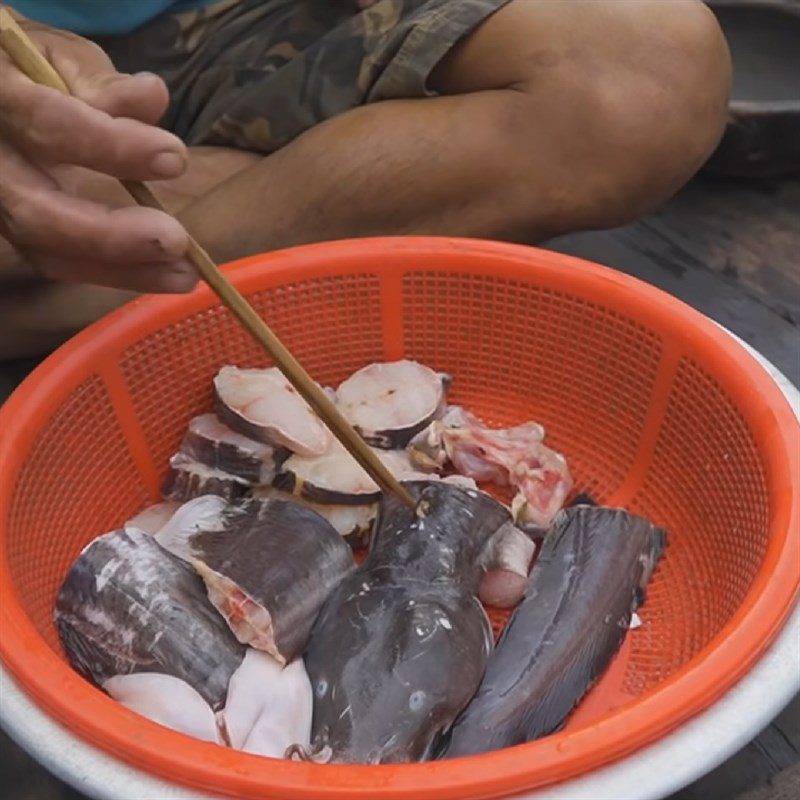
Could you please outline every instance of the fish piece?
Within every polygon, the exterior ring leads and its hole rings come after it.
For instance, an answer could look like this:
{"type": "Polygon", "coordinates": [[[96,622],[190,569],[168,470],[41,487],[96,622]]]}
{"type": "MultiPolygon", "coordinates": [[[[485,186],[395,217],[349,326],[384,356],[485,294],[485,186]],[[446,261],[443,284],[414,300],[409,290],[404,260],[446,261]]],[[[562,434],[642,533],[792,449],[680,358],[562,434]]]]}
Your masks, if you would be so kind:
{"type": "Polygon", "coordinates": [[[244,436],[309,457],[322,455],[327,449],[333,437],[325,426],[277,367],[266,369],[243,369],[233,366],[224,366],[214,379],[217,415],[223,423],[244,436]]]}
{"type": "Polygon", "coordinates": [[[444,467],[449,460],[458,472],[471,477],[480,482],[492,482],[500,486],[509,485],[519,490],[512,504],[513,520],[520,524],[547,527],[563,505],[573,483],[564,457],[543,444],[545,432],[541,425],[532,422],[506,429],[491,429],[485,426],[474,416],[459,406],[451,406],[440,420],[434,422],[410,443],[411,460],[420,467],[444,467]]]}
{"type": "Polygon", "coordinates": [[[57,597],[54,620],[70,662],[79,672],[99,685],[116,676],[142,672],[163,673],[187,681],[215,710],[223,704],[229,679],[242,661],[245,649],[235,638],[208,599],[203,582],[191,567],[162,548],[152,536],[136,529],[114,531],[98,538],[87,546],[70,569],[57,597]]]}
{"type": "Polygon", "coordinates": [[[486,752],[536,739],[558,729],[578,702],[602,674],[623,641],[633,613],[641,601],[657,561],[665,545],[666,533],[646,520],[619,509],[581,506],[565,510],[558,516],[533,569],[524,600],[513,613],[490,659],[478,692],[453,727],[444,755],[450,757],[486,752]]]}
{"type": "Polygon", "coordinates": [[[590,494],[586,493],[580,493],[573,498],[569,504],[569,507],[578,506],[580,505],[597,506],[598,504],[590,494]]]}
{"type": "Polygon", "coordinates": [[[173,501],[165,501],[147,507],[124,524],[126,529],[132,527],[150,534],[154,535],[166,525],[180,506],[180,503],[173,501]]]}
{"type": "Polygon", "coordinates": [[[209,413],[192,418],[179,450],[193,460],[213,469],[238,477],[251,484],[270,484],[274,478],[277,460],[289,454],[283,449],[278,449],[238,433],[219,421],[215,414],[209,413]]]}
{"type": "Polygon", "coordinates": [[[219,717],[231,747],[253,754],[282,759],[290,747],[307,748],[309,744],[313,704],[311,685],[302,660],[298,659],[283,667],[268,654],[249,648],[242,663],[231,679],[225,708],[219,717]]]}
{"type": "Polygon", "coordinates": [[[183,503],[200,496],[213,494],[232,501],[246,496],[251,487],[249,482],[239,477],[218,469],[211,468],[193,459],[183,452],[179,452],[170,459],[168,473],[162,488],[162,497],[179,503],[183,503]]]}
{"type": "Polygon", "coordinates": [[[268,653],[283,665],[291,661],[304,649],[313,622],[327,595],[354,566],[352,551],[330,524],[314,511],[291,501],[247,499],[227,506],[218,519],[209,513],[206,526],[171,526],[171,535],[159,539],[174,554],[189,561],[205,582],[210,601],[224,618],[239,641],[268,653]]]}
{"type": "Polygon", "coordinates": [[[115,700],[131,710],[163,726],[192,737],[222,745],[214,712],[204,698],[185,681],[170,675],[156,673],[142,672],[115,676],[103,682],[102,688],[115,700]]]}
{"type": "Polygon", "coordinates": [[[306,501],[304,504],[326,519],[332,526],[344,539],[353,550],[360,549],[368,544],[378,512],[378,504],[362,505],[325,505],[306,501]]]}
{"type": "Polygon", "coordinates": [[[336,393],[340,411],[369,444],[387,450],[404,448],[414,436],[442,414],[445,406],[445,382],[442,375],[415,361],[401,360],[387,363],[373,363],[359,370],[341,384],[336,393]]]}
{"type": "Polygon", "coordinates": [[[378,513],[378,504],[358,505],[324,504],[310,501],[271,486],[253,487],[252,496],[259,499],[269,498],[289,500],[311,509],[327,520],[332,526],[344,539],[353,550],[357,550],[367,545],[378,513]]]}
{"type": "Polygon", "coordinates": [[[300,504],[311,509],[327,520],[344,539],[353,550],[361,549],[368,544],[378,512],[378,504],[358,505],[324,504],[310,501],[273,487],[255,487],[251,495],[256,498],[265,498],[269,497],[287,499],[300,504]]]}
{"type": "MultiPolygon", "coordinates": [[[[478,485],[474,479],[470,477],[458,474],[452,474],[442,477],[441,476],[441,481],[465,489],[478,490],[478,485]]],[[[435,480],[436,478],[435,474],[428,475],[429,479],[435,480]]]]}
{"type": "Polygon", "coordinates": [[[439,482],[417,482],[405,484],[418,503],[414,512],[393,496],[383,496],[370,554],[361,566],[345,578],[328,598],[313,628],[304,659],[314,693],[311,754],[330,748],[332,761],[366,763],[411,762],[428,758],[442,732],[446,730],[477,689],[492,645],[491,625],[476,595],[481,570],[477,560],[487,541],[511,517],[507,509],[485,494],[439,482]]]}
{"type": "Polygon", "coordinates": [[[510,608],[519,603],[523,596],[527,585],[530,566],[535,550],[535,544],[529,536],[509,522],[502,526],[487,544],[478,561],[485,571],[480,581],[479,596],[482,602],[499,608],[510,608]]]}
{"type": "Polygon", "coordinates": [[[166,525],[155,534],[156,541],[172,554],[190,563],[192,559],[191,541],[198,532],[224,531],[229,503],[223,498],[216,495],[203,495],[181,505],[166,525]]]}
{"type": "MultiPolygon", "coordinates": [[[[542,527],[541,525],[533,523],[527,523],[523,520],[517,519],[517,527],[525,532],[532,540],[541,542],[548,533],[548,527],[542,527]]],[[[567,507],[573,507],[582,505],[595,506],[599,505],[588,493],[579,493],[568,503],[567,507]]],[[[516,501],[518,505],[522,499],[517,495],[516,501]]]]}
{"type": "MultiPolygon", "coordinates": [[[[291,494],[316,503],[336,505],[357,505],[374,504],[379,500],[381,493],[380,488],[355,460],[338,440],[334,440],[326,453],[320,457],[308,458],[294,455],[285,461],[274,482],[274,486],[291,494]]],[[[414,467],[407,452],[403,450],[385,450],[371,448],[380,459],[399,480],[411,480],[428,477],[414,467]]]]}

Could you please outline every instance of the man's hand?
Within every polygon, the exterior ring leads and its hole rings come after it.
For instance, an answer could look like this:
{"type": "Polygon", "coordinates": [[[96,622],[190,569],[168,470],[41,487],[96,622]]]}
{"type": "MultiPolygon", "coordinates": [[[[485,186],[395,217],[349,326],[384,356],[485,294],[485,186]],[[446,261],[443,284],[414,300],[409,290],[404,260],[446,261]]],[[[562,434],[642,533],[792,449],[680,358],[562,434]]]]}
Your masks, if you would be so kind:
{"type": "Polygon", "coordinates": [[[161,79],[151,74],[125,75],[118,73],[100,47],[77,36],[20,19],[14,16],[59,72],[75,96],[71,97],[32,82],[0,50],[0,233],[39,270],[49,277],[143,291],[187,291],[197,282],[194,270],[184,258],[188,237],[179,223],[163,212],[132,206],[110,208],[68,193],[68,183],[60,184],[57,176],[70,172],[59,165],[75,165],[120,178],[143,180],[169,179],[179,176],[186,167],[187,149],[177,137],[155,126],[168,104],[167,88],[161,79]]]}

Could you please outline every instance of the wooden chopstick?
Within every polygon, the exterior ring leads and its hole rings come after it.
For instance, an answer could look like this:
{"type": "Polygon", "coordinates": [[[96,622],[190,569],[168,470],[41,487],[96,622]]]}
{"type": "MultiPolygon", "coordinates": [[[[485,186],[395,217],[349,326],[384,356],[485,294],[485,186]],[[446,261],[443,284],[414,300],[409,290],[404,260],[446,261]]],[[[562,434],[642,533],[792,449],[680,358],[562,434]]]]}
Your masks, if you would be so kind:
{"type": "MultiPolygon", "coordinates": [[[[334,404],[313,380],[248,302],[228,280],[204,249],[190,235],[187,255],[205,281],[246,329],[264,348],[287,379],[356,460],[382,490],[393,493],[410,506],[415,507],[411,496],[341,414],[334,404]]],[[[0,45],[21,70],[32,80],[69,95],[69,88],[55,69],[5,9],[0,9],[0,45]]],[[[134,181],[120,181],[139,205],[166,211],[146,184],[134,181]]]]}

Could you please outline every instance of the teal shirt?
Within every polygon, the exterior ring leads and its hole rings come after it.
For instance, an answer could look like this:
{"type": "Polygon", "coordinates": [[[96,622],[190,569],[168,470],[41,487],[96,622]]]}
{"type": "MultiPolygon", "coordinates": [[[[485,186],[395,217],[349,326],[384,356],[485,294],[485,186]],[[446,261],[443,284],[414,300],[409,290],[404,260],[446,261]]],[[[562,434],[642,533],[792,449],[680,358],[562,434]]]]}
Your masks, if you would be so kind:
{"type": "Polygon", "coordinates": [[[173,12],[201,7],[210,4],[214,0],[5,0],[11,7],[30,19],[57,28],[88,36],[114,35],[127,33],[167,11],[173,12]]]}

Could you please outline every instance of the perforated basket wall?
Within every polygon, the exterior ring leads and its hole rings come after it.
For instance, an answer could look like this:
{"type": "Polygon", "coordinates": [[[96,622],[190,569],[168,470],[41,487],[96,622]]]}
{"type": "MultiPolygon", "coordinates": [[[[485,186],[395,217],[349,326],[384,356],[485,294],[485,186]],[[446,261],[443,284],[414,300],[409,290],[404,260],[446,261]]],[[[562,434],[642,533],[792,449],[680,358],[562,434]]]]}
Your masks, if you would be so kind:
{"type": "MultiPolygon", "coordinates": [[[[549,253],[487,244],[411,239],[320,246],[246,261],[232,272],[243,291],[319,382],[333,385],[367,362],[407,356],[454,375],[453,398],[495,424],[535,419],[546,425],[550,444],[567,455],[579,491],[587,491],[603,503],[624,505],[669,529],[669,547],[651,585],[641,628],[631,633],[617,661],[560,737],[578,736],[586,726],[659,698],[659,687],[676,684],[689,665],[755,603],[760,579],[785,559],[796,503],[791,495],[793,424],[752,368],[738,370],[744,354],[710,324],[681,305],[629,279],[549,253]]],[[[232,753],[214,761],[214,781],[200,769],[206,746],[127,717],[120,733],[114,704],[73,676],[62,658],[51,619],[54,596],[72,560],[91,538],[118,525],[152,499],[189,418],[210,408],[210,379],[222,364],[264,365],[266,357],[205,290],[186,298],[146,299],[83,334],[37,373],[3,415],[2,549],[16,611],[3,619],[16,636],[26,635],[45,663],[27,663],[5,643],[4,659],[47,708],[82,734],[140,765],[185,782],[202,781],[216,790],[249,797],[270,786],[277,796],[295,796],[286,787],[305,788],[304,797],[327,797],[326,780],[290,770],[314,767],[268,762],[232,753]],[[97,713],[93,721],[77,707],[83,697],[97,713]],[[49,687],[33,674],[42,670],[55,684],[49,687]],[[63,698],[64,687],[78,687],[74,699],[63,698]],[[228,769],[250,776],[224,778],[228,769]],[[137,746],[127,739],[144,730],[137,746]],[[163,757],[147,752],[157,743],[163,757]]],[[[708,673],[702,686],[692,682],[694,709],[658,707],[663,718],[655,728],[642,720],[628,727],[629,741],[602,740],[579,765],[540,748],[516,765],[498,760],[440,786],[418,766],[395,767],[385,780],[404,797],[444,797],[468,784],[473,796],[496,796],[515,775],[515,787],[530,786],[609,759],[669,728],[708,701],[742,669],[732,669],[727,677],[708,673]]],[[[354,780],[351,796],[370,796],[369,780],[353,767],[316,767],[343,771],[342,780],[354,780]]],[[[767,643],[767,629],[748,632],[741,668],[767,643]]],[[[781,577],[785,601],[796,589],[797,569],[781,577]]]]}

